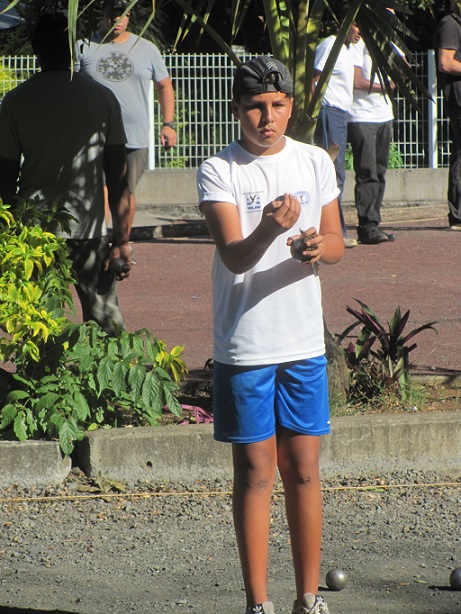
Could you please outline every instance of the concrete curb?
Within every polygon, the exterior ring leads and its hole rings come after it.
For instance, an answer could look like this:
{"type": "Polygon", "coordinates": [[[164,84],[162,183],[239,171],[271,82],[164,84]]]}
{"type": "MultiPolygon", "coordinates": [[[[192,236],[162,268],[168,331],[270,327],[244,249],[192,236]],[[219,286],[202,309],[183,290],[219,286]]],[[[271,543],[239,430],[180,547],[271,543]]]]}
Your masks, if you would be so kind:
{"type": "Polygon", "coordinates": [[[24,442],[6,441],[0,441],[0,488],[4,489],[15,484],[22,487],[59,485],[65,480],[71,469],[71,458],[63,458],[57,442],[29,440],[24,442]]]}
{"type": "MultiPolygon", "coordinates": [[[[461,471],[461,412],[452,412],[341,417],[332,419],[332,434],[322,439],[321,468],[323,477],[344,476],[359,477],[373,473],[381,475],[394,471],[408,469],[443,471],[461,471]]],[[[95,477],[99,474],[105,477],[129,482],[147,479],[151,481],[188,481],[192,479],[228,479],[232,476],[231,447],[212,440],[212,425],[171,426],[128,428],[88,432],[77,448],[78,465],[88,476],[95,477]]],[[[28,441],[24,442],[0,442],[0,488],[4,489],[14,484],[21,487],[61,485],[71,469],[70,459],[62,459],[57,442],[28,441]]]]}

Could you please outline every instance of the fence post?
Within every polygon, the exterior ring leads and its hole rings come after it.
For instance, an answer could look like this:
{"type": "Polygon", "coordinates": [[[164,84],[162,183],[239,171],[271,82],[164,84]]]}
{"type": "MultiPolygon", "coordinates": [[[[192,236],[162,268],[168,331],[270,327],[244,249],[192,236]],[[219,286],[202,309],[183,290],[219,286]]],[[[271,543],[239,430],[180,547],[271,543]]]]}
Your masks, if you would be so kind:
{"type": "Polygon", "coordinates": [[[153,84],[151,80],[149,91],[148,101],[149,115],[149,133],[148,156],[148,170],[155,170],[155,142],[156,138],[155,131],[156,127],[155,116],[154,91],[153,84]]]}
{"type": "Polygon", "coordinates": [[[438,118],[437,105],[437,79],[435,61],[435,54],[434,50],[428,50],[426,59],[427,63],[427,88],[433,100],[428,100],[428,145],[429,151],[428,160],[429,168],[438,168],[438,149],[437,122],[438,118]]]}

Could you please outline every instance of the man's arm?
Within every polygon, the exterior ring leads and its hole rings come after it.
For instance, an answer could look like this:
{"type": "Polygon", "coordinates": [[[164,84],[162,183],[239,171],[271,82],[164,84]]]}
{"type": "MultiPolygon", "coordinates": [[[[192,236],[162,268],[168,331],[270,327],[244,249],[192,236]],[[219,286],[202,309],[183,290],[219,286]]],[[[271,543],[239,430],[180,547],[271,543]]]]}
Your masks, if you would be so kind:
{"type": "MultiPolygon", "coordinates": [[[[370,80],[366,79],[363,75],[362,68],[359,66],[354,66],[354,89],[370,92],[380,93],[385,94],[385,87],[384,89],[379,81],[373,83],[370,91],[370,80]]],[[[393,81],[390,81],[391,88],[394,89],[395,85],[393,81]]]]}
{"type": "Polygon", "coordinates": [[[439,48],[437,53],[438,57],[438,68],[440,72],[455,75],[461,75],[461,62],[455,59],[456,50],[452,49],[447,49],[439,48]]]}
{"type": "Polygon", "coordinates": [[[129,212],[130,208],[128,184],[126,178],[126,157],[124,144],[117,145],[106,145],[104,149],[104,169],[108,194],[109,207],[111,213],[113,229],[113,240],[109,258],[120,258],[124,260],[126,270],[117,277],[121,279],[128,277],[131,266],[131,251],[129,247],[129,212]]]}
{"type": "Polygon", "coordinates": [[[20,161],[6,158],[0,157],[0,197],[6,205],[7,204],[12,205],[15,199],[20,168],[20,161]]]}
{"type": "MultiPolygon", "coordinates": [[[[174,89],[170,78],[169,77],[155,83],[155,87],[157,91],[163,122],[174,122],[174,89]]],[[[176,145],[177,139],[177,135],[175,130],[168,126],[163,126],[160,135],[162,145],[167,149],[176,145]]]]}

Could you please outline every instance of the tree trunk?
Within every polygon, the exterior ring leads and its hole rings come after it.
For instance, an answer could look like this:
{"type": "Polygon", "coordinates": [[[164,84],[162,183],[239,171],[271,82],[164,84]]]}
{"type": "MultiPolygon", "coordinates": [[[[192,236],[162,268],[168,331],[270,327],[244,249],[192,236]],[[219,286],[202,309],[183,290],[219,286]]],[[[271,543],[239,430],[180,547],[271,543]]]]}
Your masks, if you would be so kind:
{"type": "Polygon", "coordinates": [[[349,372],[346,361],[346,355],[344,350],[338,343],[334,335],[330,332],[324,318],[324,332],[326,351],[326,357],[328,361],[327,369],[329,386],[329,396],[330,400],[334,399],[335,401],[345,403],[347,402],[349,387],[349,372]]]}

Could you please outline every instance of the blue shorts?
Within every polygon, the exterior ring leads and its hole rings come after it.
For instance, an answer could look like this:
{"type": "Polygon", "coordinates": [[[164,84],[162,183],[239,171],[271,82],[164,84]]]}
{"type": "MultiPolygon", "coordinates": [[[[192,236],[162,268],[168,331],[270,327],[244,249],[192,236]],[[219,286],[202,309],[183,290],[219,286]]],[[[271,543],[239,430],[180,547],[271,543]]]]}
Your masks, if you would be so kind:
{"type": "Polygon", "coordinates": [[[214,438],[219,441],[234,443],[252,443],[265,440],[273,436],[280,426],[298,433],[315,436],[330,433],[330,427],[328,386],[325,355],[301,361],[277,365],[244,367],[213,362],[213,400],[214,438]]]}

